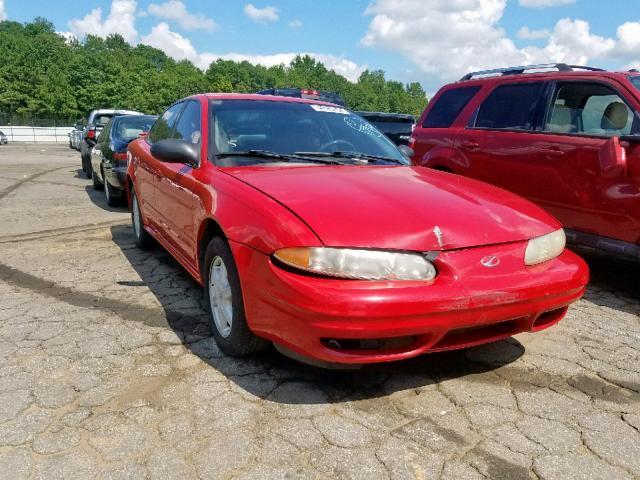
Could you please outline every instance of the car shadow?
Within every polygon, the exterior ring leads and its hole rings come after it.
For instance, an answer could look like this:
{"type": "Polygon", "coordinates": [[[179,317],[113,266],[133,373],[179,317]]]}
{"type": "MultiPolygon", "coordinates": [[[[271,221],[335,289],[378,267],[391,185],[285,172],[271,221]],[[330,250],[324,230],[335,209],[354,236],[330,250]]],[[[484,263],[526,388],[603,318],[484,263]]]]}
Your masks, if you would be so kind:
{"type": "Polygon", "coordinates": [[[91,179],[87,179],[85,172],[81,169],[83,168],[79,168],[75,170],[74,178],[77,178],[85,180],[89,180],[91,179]]]}
{"type": "Polygon", "coordinates": [[[254,395],[280,403],[295,404],[350,401],[387,396],[395,391],[416,389],[442,381],[490,371],[513,362],[524,354],[525,347],[514,338],[461,351],[428,354],[403,361],[370,365],[354,370],[329,370],[307,365],[284,356],[273,349],[250,358],[232,358],[224,355],[217,348],[211,336],[211,328],[204,305],[201,288],[179,264],[161,247],[143,251],[135,246],[130,225],[111,226],[112,238],[139,276],[141,281],[120,281],[119,285],[133,288],[147,286],[163,307],[155,316],[165,316],[153,320],[150,324],[167,326],[175,332],[188,350],[219,371],[241,388],[254,395]],[[298,389],[279,389],[277,395],[271,395],[276,387],[272,382],[275,377],[279,383],[292,382],[307,385],[309,389],[319,389],[327,396],[308,395],[298,389]]]}
{"type": "Polygon", "coordinates": [[[583,258],[589,266],[590,272],[590,283],[584,298],[597,305],[636,315],[640,315],[640,292],[637,287],[637,281],[640,265],[636,262],[618,259],[611,255],[602,254],[576,248],[575,252],[583,258]]]}
{"type": "Polygon", "coordinates": [[[99,207],[104,210],[111,212],[122,212],[126,210],[127,206],[124,200],[123,200],[121,205],[113,207],[107,205],[105,194],[102,190],[95,190],[91,184],[86,186],[85,189],[87,195],[93,204],[99,207]]]}

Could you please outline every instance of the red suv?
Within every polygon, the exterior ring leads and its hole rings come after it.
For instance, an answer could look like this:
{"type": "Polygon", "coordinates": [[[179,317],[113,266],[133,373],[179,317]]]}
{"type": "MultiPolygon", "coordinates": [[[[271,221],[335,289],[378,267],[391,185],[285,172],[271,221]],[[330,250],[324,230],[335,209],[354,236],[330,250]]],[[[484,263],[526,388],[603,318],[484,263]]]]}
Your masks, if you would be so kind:
{"type": "Polygon", "coordinates": [[[567,230],[568,241],[621,256],[640,259],[640,83],[639,72],[609,72],[594,68],[554,64],[492,70],[470,73],[457,82],[443,87],[423,113],[414,132],[411,145],[415,152],[413,164],[468,176],[502,187],[536,202],[561,220],[567,230]]]}

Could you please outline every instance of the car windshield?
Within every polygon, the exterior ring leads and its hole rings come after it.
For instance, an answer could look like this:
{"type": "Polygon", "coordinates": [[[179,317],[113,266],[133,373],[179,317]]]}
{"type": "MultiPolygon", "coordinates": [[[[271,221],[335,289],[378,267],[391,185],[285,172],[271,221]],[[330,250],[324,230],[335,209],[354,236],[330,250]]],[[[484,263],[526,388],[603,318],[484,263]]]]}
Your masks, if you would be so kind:
{"type": "Polygon", "coordinates": [[[640,90],[640,76],[633,76],[628,78],[630,79],[630,80],[633,85],[639,90],[640,90]]]}
{"type": "Polygon", "coordinates": [[[325,159],[325,163],[341,163],[358,164],[374,162],[404,164],[408,162],[391,141],[365,120],[341,107],[306,103],[251,100],[211,100],[212,113],[210,137],[214,155],[221,158],[234,157],[227,165],[251,165],[267,161],[288,160],[284,156],[291,155],[290,161],[304,161],[304,158],[325,159]],[[249,154],[243,159],[243,153],[249,154]]]}
{"type": "Polygon", "coordinates": [[[117,120],[117,124],[114,130],[114,137],[124,140],[129,140],[137,138],[141,133],[148,132],[157,118],[153,116],[124,116],[117,120]]]}

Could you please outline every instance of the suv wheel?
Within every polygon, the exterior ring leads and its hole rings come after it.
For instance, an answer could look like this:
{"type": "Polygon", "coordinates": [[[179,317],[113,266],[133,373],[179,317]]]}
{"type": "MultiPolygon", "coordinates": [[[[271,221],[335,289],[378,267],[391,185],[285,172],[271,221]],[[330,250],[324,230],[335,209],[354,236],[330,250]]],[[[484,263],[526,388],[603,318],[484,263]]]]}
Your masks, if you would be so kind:
{"type": "Polygon", "coordinates": [[[234,260],[231,252],[225,241],[218,237],[214,237],[209,243],[206,250],[203,268],[204,292],[206,306],[212,326],[213,336],[222,351],[231,356],[241,357],[256,354],[268,347],[269,342],[256,336],[249,328],[246,321],[240,283],[234,260]]]}

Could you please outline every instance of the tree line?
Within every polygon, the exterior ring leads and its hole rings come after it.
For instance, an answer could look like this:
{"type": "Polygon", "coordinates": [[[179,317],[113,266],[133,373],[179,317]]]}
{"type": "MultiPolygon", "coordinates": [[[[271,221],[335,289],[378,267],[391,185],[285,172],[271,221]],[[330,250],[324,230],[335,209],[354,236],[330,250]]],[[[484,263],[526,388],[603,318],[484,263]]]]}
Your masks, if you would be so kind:
{"type": "Polygon", "coordinates": [[[106,37],[89,36],[82,41],[75,40],[69,41],[55,32],[54,25],[45,19],[37,18],[32,22],[23,24],[18,22],[0,21],[0,114],[36,118],[83,118],[94,108],[111,108],[134,109],[149,113],[160,113],[175,100],[198,92],[250,92],[273,87],[289,87],[327,90],[341,93],[350,109],[359,110],[408,113],[419,115],[427,103],[426,94],[418,82],[406,84],[386,79],[383,70],[364,71],[355,83],[327,68],[321,63],[308,56],[298,56],[290,64],[270,67],[220,59],[211,63],[205,72],[189,61],[175,61],[160,50],[146,45],[131,46],[119,34],[106,37]]]}

